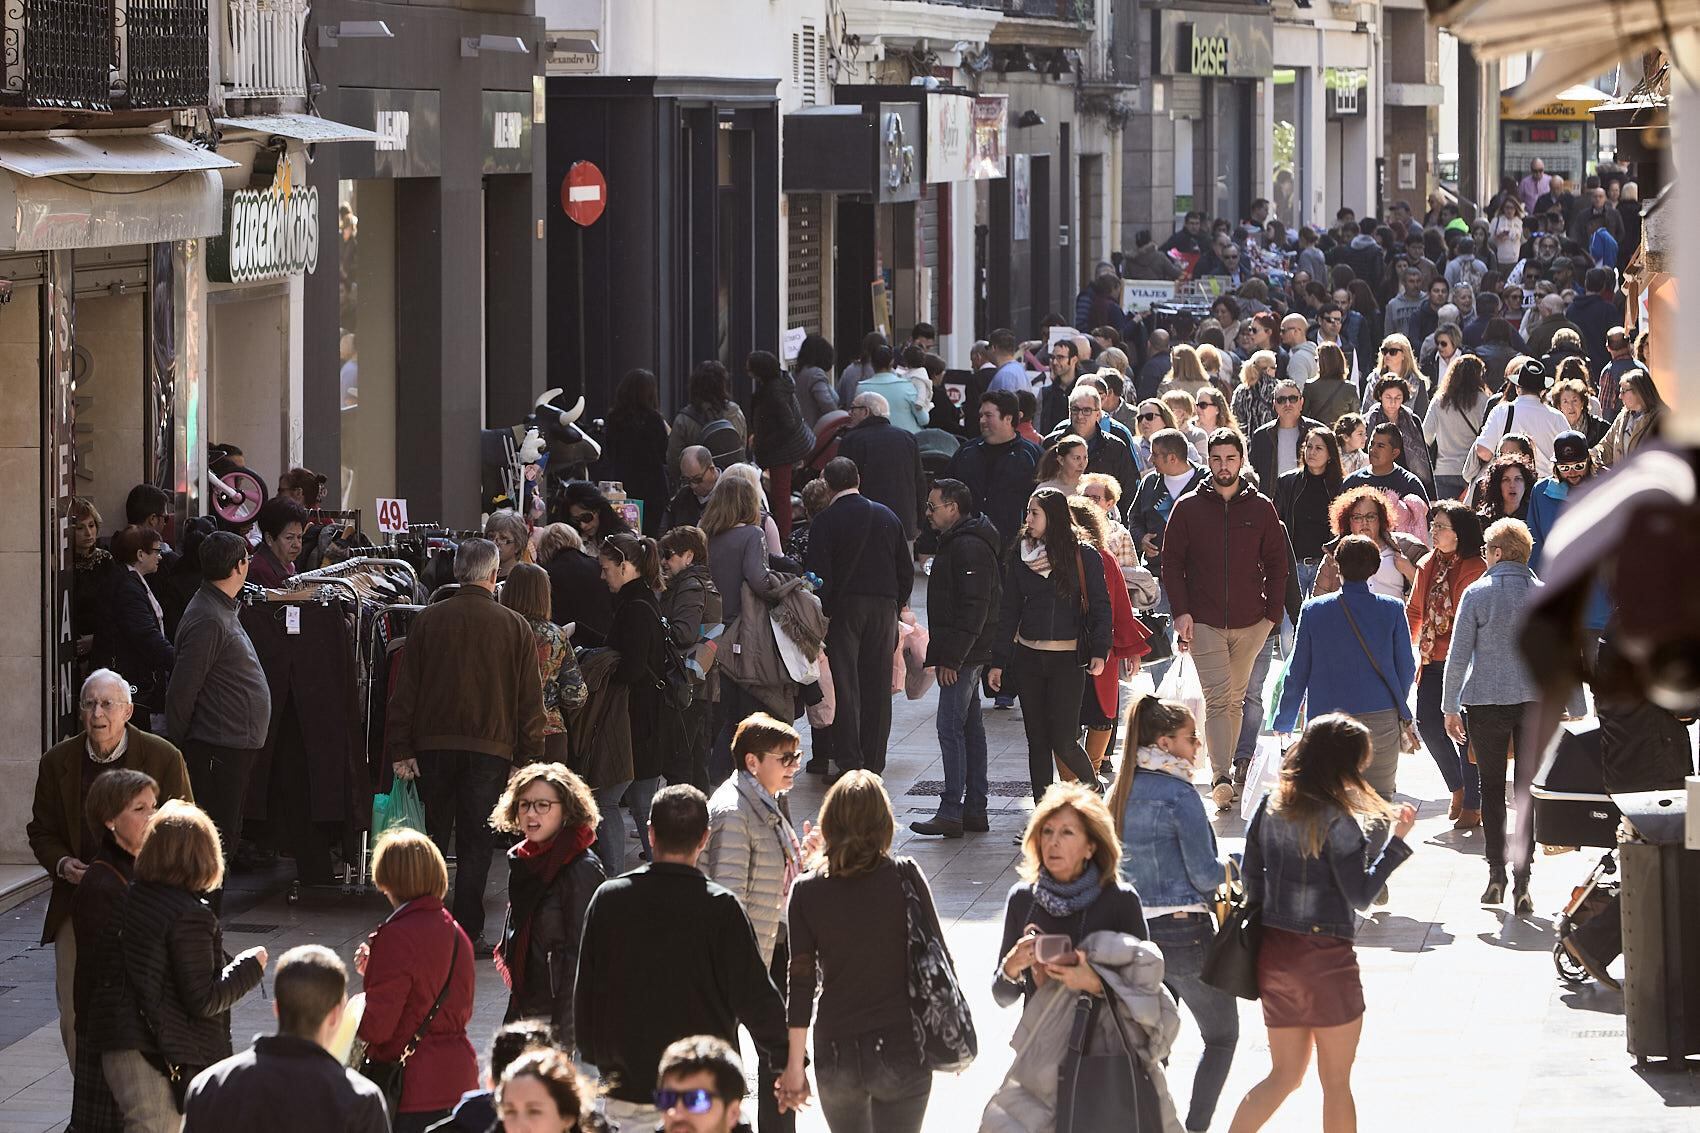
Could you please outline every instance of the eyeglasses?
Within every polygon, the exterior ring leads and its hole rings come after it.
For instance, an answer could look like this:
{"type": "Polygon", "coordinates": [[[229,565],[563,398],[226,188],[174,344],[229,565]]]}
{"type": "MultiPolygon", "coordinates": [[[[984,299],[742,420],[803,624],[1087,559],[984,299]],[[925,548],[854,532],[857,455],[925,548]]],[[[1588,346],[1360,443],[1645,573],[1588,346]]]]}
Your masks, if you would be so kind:
{"type": "Polygon", "coordinates": [[[1274,404],[1292,404],[1300,402],[1303,399],[1298,395],[1278,395],[1273,398],[1274,404]]]}
{"type": "Polygon", "coordinates": [[[1090,499],[1096,502],[1103,502],[1106,498],[1105,494],[1100,490],[1098,491],[1087,491],[1085,494],[1086,498],[1090,499]]]}
{"type": "Polygon", "coordinates": [[[700,1115],[710,1111],[717,1097],[712,1091],[701,1088],[687,1090],[657,1089],[653,1095],[655,1109],[666,1114],[676,1106],[682,1106],[687,1112],[700,1115]]]}
{"type": "Polygon", "coordinates": [[[80,702],[80,707],[83,712],[92,714],[97,711],[107,714],[111,714],[120,707],[128,707],[130,702],[122,702],[111,699],[92,700],[83,698],[80,702]]]}
{"type": "Polygon", "coordinates": [[[1561,474],[1567,474],[1583,472],[1588,468],[1588,461],[1581,461],[1579,462],[1571,462],[1555,463],[1554,467],[1557,472],[1561,474]]]}
{"type": "Polygon", "coordinates": [[[1070,417],[1092,417],[1101,415],[1101,410],[1090,406],[1077,406],[1070,408],[1069,413],[1070,417]]]}
{"type": "Polygon", "coordinates": [[[541,817],[547,815],[558,805],[558,801],[553,799],[518,799],[516,803],[516,809],[521,814],[534,812],[541,817]]]}
{"type": "Polygon", "coordinates": [[[1049,355],[1049,359],[1053,362],[1064,362],[1072,360],[1074,356],[1070,353],[1058,351],[1049,355]]]}
{"type": "Polygon", "coordinates": [[[1350,512],[1348,518],[1353,523],[1379,521],[1380,517],[1379,512],[1373,511],[1362,512],[1358,511],[1350,512]]]}
{"type": "Polygon", "coordinates": [[[770,753],[771,757],[779,761],[781,765],[788,768],[797,766],[803,758],[803,753],[799,748],[794,750],[770,753]]]}
{"type": "Polygon", "coordinates": [[[1137,415],[1137,420],[1142,421],[1161,420],[1161,415],[1154,412],[1145,412],[1137,415]]]}
{"type": "Polygon", "coordinates": [[[694,487],[701,484],[711,473],[715,469],[711,468],[692,476],[685,477],[685,482],[689,485],[694,487]]]}

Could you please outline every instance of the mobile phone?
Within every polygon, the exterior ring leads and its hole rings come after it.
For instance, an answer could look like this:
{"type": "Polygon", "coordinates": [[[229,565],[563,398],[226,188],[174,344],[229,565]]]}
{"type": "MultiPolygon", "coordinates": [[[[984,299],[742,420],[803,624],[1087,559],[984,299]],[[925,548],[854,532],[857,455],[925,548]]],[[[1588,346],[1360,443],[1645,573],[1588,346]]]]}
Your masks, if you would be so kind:
{"type": "Polygon", "coordinates": [[[1034,944],[1034,956],[1037,963],[1065,966],[1077,963],[1074,941],[1067,934],[1043,934],[1035,937],[1034,944]]]}

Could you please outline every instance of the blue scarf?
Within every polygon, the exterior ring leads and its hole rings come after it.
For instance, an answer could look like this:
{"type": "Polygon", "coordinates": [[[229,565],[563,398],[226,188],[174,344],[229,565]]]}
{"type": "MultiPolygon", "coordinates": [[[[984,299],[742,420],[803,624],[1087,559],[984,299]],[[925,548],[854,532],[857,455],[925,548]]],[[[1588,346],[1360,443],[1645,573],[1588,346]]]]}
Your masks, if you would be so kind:
{"type": "Polygon", "coordinates": [[[1081,875],[1071,883],[1058,882],[1042,866],[1035,884],[1035,900],[1047,912],[1056,917],[1072,916],[1091,906],[1100,895],[1100,871],[1095,862],[1089,861],[1081,875]]]}

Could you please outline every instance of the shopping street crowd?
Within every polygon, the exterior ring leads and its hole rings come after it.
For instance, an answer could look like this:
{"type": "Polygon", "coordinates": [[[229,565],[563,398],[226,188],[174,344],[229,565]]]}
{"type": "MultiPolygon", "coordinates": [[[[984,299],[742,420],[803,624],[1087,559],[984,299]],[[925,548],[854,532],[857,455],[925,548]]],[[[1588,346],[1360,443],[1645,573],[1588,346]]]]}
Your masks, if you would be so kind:
{"type": "MultiPolygon", "coordinates": [[[[1570,497],[1658,433],[1665,407],[1618,309],[1616,264],[1592,253],[1630,192],[1615,182],[1581,200],[1548,183],[1531,203],[1512,185],[1481,233],[1441,211],[1422,224],[1405,209],[1289,236],[1259,202],[1240,224],[1193,216],[1160,246],[1145,238],[1026,340],[1003,328],[976,344],[969,374],[946,368],[924,323],[899,345],[870,334],[847,367],[819,335],[804,341],[794,375],[764,351],[746,361],[754,392],[741,406],[719,362],[695,367],[685,408],[667,422],[652,373],[621,380],[593,475],[460,541],[409,633],[387,702],[380,788],[392,800],[417,790],[424,820],[380,832],[370,875],[393,909],[353,957],[364,997],[354,1023],[345,964],[323,947],[225,955],[218,909],[272,695],[236,609],[245,584],[282,585],[310,556],[318,477],[291,469],[249,534],[196,525],[167,547],[164,494],[140,486],[109,541],[92,503],[76,504],[74,606],[84,668],[79,733],[43,754],[29,842],[55,879],[42,940],[54,944],[64,1046],[76,1075],[72,1130],[329,1128],[783,1130],[816,1104],[835,1133],[920,1129],[934,1076],[976,1057],[974,1025],[924,873],[891,851],[896,819],[883,782],[893,696],[936,689],[944,787],[921,836],[968,838],[989,832],[985,711],[1021,706],[1033,800],[1007,905],[993,997],[1023,1013],[1011,1067],[980,1118],[984,1130],[1261,1129],[1317,1061],[1327,1130],[1357,1127],[1349,1077],[1366,1009],[1353,946],[1360,910],[1392,900],[1415,809],[1396,798],[1399,754],[1427,749],[1452,792],[1450,819],[1486,839],[1486,903],[1529,914],[1533,824],[1517,810],[1537,761],[1512,749],[1537,687],[1515,638],[1539,587],[1543,545],[1570,497]],[[1241,1035],[1222,937],[1236,872],[1262,924],[1249,978],[1269,1031],[1270,1069],[1224,1121],[1218,1103],[1241,1035]],[[1122,280],[1172,275],[1227,282],[1204,316],[1122,309],[1122,280]],[[477,964],[500,971],[509,1005],[485,1065],[467,1037],[477,964]],[[270,966],[278,1031],[233,1054],[228,1013],[270,966]],[[1223,861],[1210,810],[1252,813],[1243,860],[1223,861]],[[496,851],[506,855],[508,908],[498,929],[486,927],[483,894],[496,851]],[[1197,1067],[1166,1065],[1181,1005],[1204,1040],[1197,1067]],[[818,816],[794,820],[787,793],[804,772],[830,783],[818,816]],[[1123,1059],[1092,1091],[1070,1031],[1123,1059]],[[753,1095],[736,1051],[741,1026],[758,1051],[753,1095]],[[1166,1072],[1193,1075],[1187,1113],[1170,1102],[1166,1072]],[[918,570],[927,576],[926,624],[908,606],[918,570]],[[1539,217],[1516,241],[1500,220],[1539,217]]],[[[1684,721],[1594,682],[1609,789],[1661,789],[1694,767],[1684,721]]],[[[1598,980],[1622,948],[1614,909],[1565,945],[1598,980]]],[[[1609,594],[1588,609],[1590,675],[1616,665],[1609,594]]]]}

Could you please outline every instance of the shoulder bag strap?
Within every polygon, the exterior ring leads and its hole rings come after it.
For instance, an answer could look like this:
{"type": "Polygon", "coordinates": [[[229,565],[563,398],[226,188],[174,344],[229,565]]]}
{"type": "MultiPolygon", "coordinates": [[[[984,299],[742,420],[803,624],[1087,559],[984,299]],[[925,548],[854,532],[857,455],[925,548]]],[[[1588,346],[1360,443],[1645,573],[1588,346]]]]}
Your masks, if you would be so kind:
{"type": "Polygon", "coordinates": [[[1516,408],[1515,400],[1508,405],[1508,411],[1502,436],[1509,435],[1513,430],[1516,408]]]}
{"type": "Polygon", "coordinates": [[[1087,597],[1085,593],[1084,574],[1084,569],[1082,561],[1083,553],[1078,546],[1075,560],[1079,607],[1083,618],[1082,633],[1084,637],[1088,627],[1086,623],[1089,619],[1089,606],[1087,597]]]}
{"type": "Polygon", "coordinates": [[[1410,719],[1406,707],[1392,684],[1381,670],[1358,627],[1346,601],[1346,595],[1342,589],[1339,604],[1353,632],[1373,671],[1386,687],[1393,699],[1398,716],[1402,722],[1410,719]]]}
{"type": "Polygon", "coordinates": [[[409,1040],[398,1061],[404,1065],[416,1051],[417,1047],[440,1008],[451,985],[458,957],[458,927],[451,925],[451,962],[444,982],[428,1012],[409,1040]]]}

